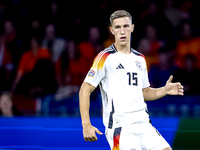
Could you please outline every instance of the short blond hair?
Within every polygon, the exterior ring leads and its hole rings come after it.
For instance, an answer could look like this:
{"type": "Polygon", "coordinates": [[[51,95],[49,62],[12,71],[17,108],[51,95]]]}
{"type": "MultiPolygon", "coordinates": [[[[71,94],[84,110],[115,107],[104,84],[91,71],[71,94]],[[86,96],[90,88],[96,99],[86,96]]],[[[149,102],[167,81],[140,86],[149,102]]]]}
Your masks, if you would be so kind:
{"type": "Polygon", "coordinates": [[[113,24],[113,20],[118,18],[127,17],[129,18],[132,23],[132,17],[129,12],[128,12],[124,10],[117,10],[119,11],[115,11],[112,15],[111,13],[110,20],[111,27],[113,24]]]}

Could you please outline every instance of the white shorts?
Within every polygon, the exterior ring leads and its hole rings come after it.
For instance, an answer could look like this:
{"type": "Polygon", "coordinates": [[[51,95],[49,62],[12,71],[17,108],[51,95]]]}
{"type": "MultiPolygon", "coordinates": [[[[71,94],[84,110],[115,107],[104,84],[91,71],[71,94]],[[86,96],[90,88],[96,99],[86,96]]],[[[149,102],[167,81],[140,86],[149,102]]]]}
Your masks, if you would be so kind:
{"type": "Polygon", "coordinates": [[[167,147],[171,147],[170,146],[157,130],[157,129],[152,126],[151,123],[147,122],[137,122],[130,125],[126,125],[126,126],[109,129],[107,129],[106,133],[106,137],[111,149],[112,150],[161,150],[167,147]]]}

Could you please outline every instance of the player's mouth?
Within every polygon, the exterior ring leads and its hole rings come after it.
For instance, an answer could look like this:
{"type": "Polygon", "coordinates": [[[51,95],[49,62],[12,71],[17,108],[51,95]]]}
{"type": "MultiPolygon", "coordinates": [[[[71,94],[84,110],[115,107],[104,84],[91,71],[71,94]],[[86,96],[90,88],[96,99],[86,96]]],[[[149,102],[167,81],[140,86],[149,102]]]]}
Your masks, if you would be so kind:
{"type": "Polygon", "coordinates": [[[120,40],[125,41],[126,39],[126,37],[120,37],[120,40]]]}

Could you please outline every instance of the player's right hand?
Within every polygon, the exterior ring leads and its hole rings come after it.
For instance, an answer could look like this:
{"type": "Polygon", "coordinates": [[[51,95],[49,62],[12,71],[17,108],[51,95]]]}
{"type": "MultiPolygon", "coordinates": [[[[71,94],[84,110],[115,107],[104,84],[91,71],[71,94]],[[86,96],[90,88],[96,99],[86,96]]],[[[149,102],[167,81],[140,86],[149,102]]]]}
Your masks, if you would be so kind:
{"type": "Polygon", "coordinates": [[[83,128],[83,133],[84,139],[87,143],[87,141],[92,142],[97,141],[97,138],[96,133],[98,133],[100,135],[104,134],[101,132],[95,127],[91,125],[84,125],[83,128]]]}

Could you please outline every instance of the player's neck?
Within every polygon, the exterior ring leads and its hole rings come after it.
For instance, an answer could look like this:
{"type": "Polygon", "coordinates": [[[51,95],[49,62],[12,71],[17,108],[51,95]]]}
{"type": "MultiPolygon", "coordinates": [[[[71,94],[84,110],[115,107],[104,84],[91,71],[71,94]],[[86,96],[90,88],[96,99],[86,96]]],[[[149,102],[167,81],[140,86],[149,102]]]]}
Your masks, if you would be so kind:
{"type": "Polygon", "coordinates": [[[125,45],[121,45],[116,43],[114,43],[114,45],[117,51],[122,53],[125,54],[130,54],[130,44],[125,45]]]}

